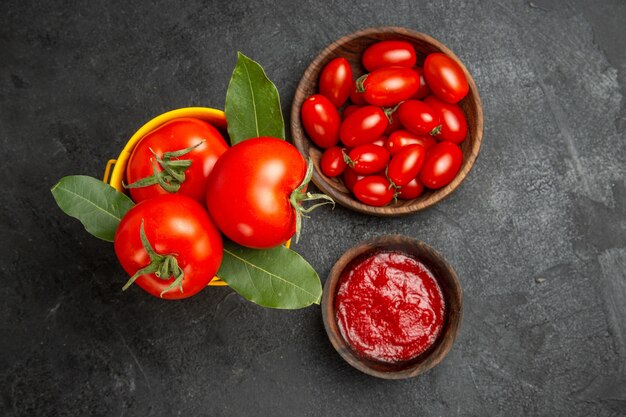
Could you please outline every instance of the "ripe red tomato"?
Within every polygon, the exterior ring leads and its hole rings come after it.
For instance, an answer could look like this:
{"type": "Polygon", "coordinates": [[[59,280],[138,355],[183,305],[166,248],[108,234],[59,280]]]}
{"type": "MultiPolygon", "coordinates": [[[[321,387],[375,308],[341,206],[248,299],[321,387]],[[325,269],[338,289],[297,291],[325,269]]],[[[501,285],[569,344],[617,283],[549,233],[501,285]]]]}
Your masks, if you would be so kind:
{"type": "Polygon", "coordinates": [[[370,72],[383,67],[405,67],[410,68],[414,66],[416,62],[416,55],[415,50],[411,44],[405,41],[382,41],[374,44],[366,49],[363,54],[362,59],[363,66],[370,72]]]}
{"type": "Polygon", "coordinates": [[[373,145],[377,145],[383,147],[385,147],[385,144],[388,138],[387,137],[383,135],[384,136],[380,136],[376,141],[372,142],[373,145]]]}
{"type": "Polygon", "coordinates": [[[383,176],[377,175],[371,175],[358,180],[354,185],[352,191],[356,198],[362,202],[371,206],[383,206],[389,203],[394,198],[395,192],[388,179],[383,176]]]}
{"type": "Polygon", "coordinates": [[[412,98],[413,99],[417,100],[421,100],[425,98],[431,94],[430,88],[429,88],[424,76],[424,72],[422,67],[417,67],[413,69],[419,74],[420,78],[420,83],[418,91],[415,94],[412,98]]]}
{"type": "Polygon", "coordinates": [[[439,133],[440,125],[440,121],[436,112],[428,105],[421,101],[415,100],[408,100],[400,105],[396,113],[402,124],[405,128],[417,134],[426,134],[435,135],[439,133]]]}
{"type": "Polygon", "coordinates": [[[179,118],[166,123],[144,136],[135,147],[129,159],[126,170],[126,183],[133,201],[138,202],[160,195],[166,195],[174,192],[191,197],[200,202],[204,203],[204,194],[207,179],[218,158],[228,149],[228,145],[218,130],[203,120],[192,118],[179,118]],[[183,155],[170,157],[171,153],[186,149],[191,149],[183,155]],[[177,179],[165,171],[165,167],[172,169],[179,175],[177,179]],[[190,165],[186,167],[175,166],[182,160],[187,160],[190,165]],[[163,186],[154,175],[155,168],[158,173],[163,186]],[[149,185],[141,186],[144,181],[149,185]]]}
{"type": "Polygon", "coordinates": [[[363,93],[358,91],[356,84],[356,82],[353,82],[353,85],[351,89],[350,96],[350,100],[354,105],[363,106],[368,104],[364,97],[363,93]]]}
{"type": "Polygon", "coordinates": [[[339,138],[339,128],[341,121],[338,111],[332,103],[323,95],[318,94],[308,97],[304,102],[301,109],[301,115],[304,128],[310,139],[317,145],[322,148],[328,148],[336,145],[339,138]]]}
{"type": "Polygon", "coordinates": [[[430,96],[424,100],[438,115],[441,122],[441,130],[437,137],[440,140],[446,140],[458,144],[462,142],[466,139],[468,128],[467,121],[462,109],[456,104],[447,103],[433,96],[430,96]]]}
{"type": "Polygon", "coordinates": [[[339,136],[343,144],[350,148],[363,144],[370,143],[379,138],[384,132],[389,122],[384,112],[381,108],[373,106],[366,106],[357,110],[346,118],[341,124],[339,132],[339,136]]]}
{"type": "Polygon", "coordinates": [[[418,175],[426,157],[426,151],[422,145],[416,144],[404,146],[396,155],[391,158],[387,171],[387,175],[390,181],[397,186],[403,186],[407,184],[418,175]]]}
{"type": "Polygon", "coordinates": [[[193,199],[179,194],[172,194],[159,196],[143,201],[130,209],[122,219],[117,229],[114,240],[115,252],[123,268],[131,277],[124,290],[134,282],[151,295],[167,299],[179,299],[192,296],[204,288],[214,276],[220,265],[222,258],[222,241],[220,233],[203,207],[193,199]],[[142,242],[142,227],[148,246],[142,242]],[[176,282],[176,278],[182,277],[181,281],[176,282]]]}
{"type": "Polygon", "coordinates": [[[329,177],[335,177],[343,173],[347,165],[344,159],[344,152],[342,148],[336,146],[326,149],[322,155],[320,162],[321,169],[324,174],[329,177]]]}
{"type": "Polygon", "coordinates": [[[345,120],[349,115],[353,113],[360,108],[361,108],[361,106],[353,105],[349,105],[344,108],[342,114],[342,119],[345,120]]]}
{"type": "Polygon", "coordinates": [[[349,153],[348,165],[358,174],[372,174],[377,172],[383,170],[389,161],[390,157],[389,153],[385,147],[373,144],[365,144],[353,148],[349,153]]]}
{"type": "Polygon", "coordinates": [[[332,60],[325,66],[321,73],[319,81],[319,92],[330,100],[336,108],[343,105],[349,97],[353,86],[352,70],[347,59],[339,57],[332,60]]]}
{"type": "Polygon", "coordinates": [[[407,130],[398,130],[390,135],[385,144],[385,146],[392,156],[398,153],[405,146],[413,144],[419,144],[423,146],[426,151],[427,151],[438,142],[432,137],[433,136],[416,134],[407,130]]]}
{"type": "Polygon", "coordinates": [[[418,90],[420,85],[419,74],[411,68],[399,68],[382,68],[374,71],[361,78],[362,82],[362,89],[357,79],[357,87],[363,92],[365,100],[370,104],[375,106],[386,107],[394,106],[402,101],[410,99],[418,90]]]}
{"type": "Polygon", "coordinates": [[[456,176],[460,169],[462,164],[463,158],[462,152],[458,145],[447,141],[443,141],[434,146],[428,153],[425,160],[420,173],[419,178],[423,185],[431,189],[438,189],[443,187],[450,183],[456,176]]]}
{"type": "Polygon", "coordinates": [[[359,174],[349,167],[346,167],[343,173],[343,180],[346,187],[348,190],[352,191],[354,187],[354,184],[359,180],[366,177],[364,176],[366,175],[359,174]]]}
{"type": "Polygon", "coordinates": [[[463,70],[453,59],[442,53],[432,53],[427,56],[424,63],[424,75],[427,83],[433,93],[442,100],[449,103],[456,103],[465,97],[469,90],[469,85],[467,79],[463,70]]]}
{"type": "Polygon", "coordinates": [[[307,169],[306,162],[294,146],[283,140],[267,137],[261,137],[246,140],[235,145],[222,155],[216,164],[207,184],[206,195],[207,206],[211,217],[222,232],[232,240],[244,246],[261,249],[277,246],[287,241],[296,231],[296,219],[299,214],[300,205],[291,203],[292,194],[297,201],[297,196],[292,193],[303,193],[298,188],[303,182],[307,169]]]}
{"type": "Polygon", "coordinates": [[[398,193],[398,198],[405,200],[409,200],[414,199],[418,197],[423,193],[424,187],[422,183],[421,183],[417,177],[410,181],[410,182],[399,188],[398,193]]]}

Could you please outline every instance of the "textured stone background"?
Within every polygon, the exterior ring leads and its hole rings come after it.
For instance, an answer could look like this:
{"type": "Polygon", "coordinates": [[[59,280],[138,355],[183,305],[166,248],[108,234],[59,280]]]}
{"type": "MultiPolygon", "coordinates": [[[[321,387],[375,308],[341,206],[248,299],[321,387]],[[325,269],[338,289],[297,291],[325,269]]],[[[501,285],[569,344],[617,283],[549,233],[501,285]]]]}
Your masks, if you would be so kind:
{"type": "Polygon", "coordinates": [[[1,282],[0,287],[0,415],[7,416],[326,416],[413,415],[436,416],[626,416],[626,156],[624,94],[626,83],[626,3],[619,0],[597,2],[544,0],[413,2],[277,2],[127,1],[5,0],[0,5],[0,173],[3,195],[0,211],[1,282]],[[92,237],[57,208],[48,189],[62,176],[81,173],[100,177],[107,159],[115,157],[135,128],[162,111],[190,105],[221,107],[238,49],[261,62],[280,90],[286,116],[296,84],[309,61],[330,41],[361,28],[384,25],[406,26],[435,36],[456,52],[474,75],[485,107],[484,145],[474,170],[456,193],[431,210],[401,219],[375,219],[342,209],[320,209],[306,222],[302,241],[296,247],[325,278],[339,254],[362,239],[397,231],[423,240],[439,249],[457,269],[465,292],[465,318],[458,341],[444,363],[419,378],[399,382],[379,380],[359,373],[343,362],[327,342],[318,307],[292,312],[265,310],[245,301],[227,288],[210,289],[185,302],[161,302],[136,288],[123,294],[120,289],[126,278],[109,245],[92,237]]]}

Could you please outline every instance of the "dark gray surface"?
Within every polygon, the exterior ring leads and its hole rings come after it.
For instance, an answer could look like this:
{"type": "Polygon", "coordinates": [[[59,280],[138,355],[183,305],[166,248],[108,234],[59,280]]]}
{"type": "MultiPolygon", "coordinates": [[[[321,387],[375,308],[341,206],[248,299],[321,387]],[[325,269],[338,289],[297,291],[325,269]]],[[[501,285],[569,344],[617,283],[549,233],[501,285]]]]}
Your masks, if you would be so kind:
{"type": "Polygon", "coordinates": [[[0,415],[7,416],[175,416],[366,416],[370,415],[481,416],[513,415],[626,416],[626,171],[624,91],[626,84],[626,4],[622,1],[450,1],[442,3],[338,1],[333,6],[305,2],[134,2],[10,1],[0,4],[0,176],[4,193],[0,214],[0,246],[2,250],[0,302],[0,415]],[[123,294],[120,289],[126,278],[109,244],[97,240],[58,210],[48,190],[61,176],[81,173],[100,177],[107,159],[115,157],[133,131],[149,118],[169,109],[191,105],[221,107],[238,49],[261,62],[280,90],[286,115],[297,83],[308,62],[330,41],[360,28],[382,25],[406,26],[435,36],[456,52],[473,74],[485,106],[484,144],[475,168],[454,195],[431,210],[401,219],[374,219],[342,209],[320,209],[306,222],[301,243],[296,246],[324,278],[341,253],[359,240],[394,231],[424,240],[443,253],[461,276],[465,299],[465,319],[456,345],[442,364],[419,378],[399,382],[379,380],[359,373],[344,363],[327,342],[318,307],[292,312],[266,310],[250,304],[226,288],[208,289],[185,302],[162,302],[135,288],[123,294]]]}

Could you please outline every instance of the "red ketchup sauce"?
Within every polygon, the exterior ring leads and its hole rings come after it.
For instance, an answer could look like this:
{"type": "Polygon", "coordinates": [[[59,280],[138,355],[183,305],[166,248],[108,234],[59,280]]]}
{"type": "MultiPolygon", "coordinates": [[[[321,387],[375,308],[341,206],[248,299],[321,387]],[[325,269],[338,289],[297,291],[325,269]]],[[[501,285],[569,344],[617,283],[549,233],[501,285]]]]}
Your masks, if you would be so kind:
{"type": "Polygon", "coordinates": [[[358,355],[374,360],[393,363],[410,360],[424,352],[435,342],[443,327],[445,310],[445,304],[441,289],[433,275],[426,266],[414,258],[398,252],[377,252],[351,264],[342,272],[335,300],[336,319],[342,335],[347,342],[358,355]]]}

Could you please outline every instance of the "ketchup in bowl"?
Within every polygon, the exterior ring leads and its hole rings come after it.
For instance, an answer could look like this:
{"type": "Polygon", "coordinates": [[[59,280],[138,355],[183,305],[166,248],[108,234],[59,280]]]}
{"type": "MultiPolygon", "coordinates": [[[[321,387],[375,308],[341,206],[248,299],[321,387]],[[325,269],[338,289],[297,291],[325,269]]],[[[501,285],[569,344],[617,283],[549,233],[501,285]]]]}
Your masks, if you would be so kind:
{"type": "Polygon", "coordinates": [[[446,307],[441,289],[431,271],[420,261],[408,255],[393,251],[379,251],[353,261],[342,273],[335,298],[335,317],[342,336],[356,354],[365,358],[388,363],[395,363],[411,360],[428,350],[436,341],[442,330],[446,312],[446,307]]]}

